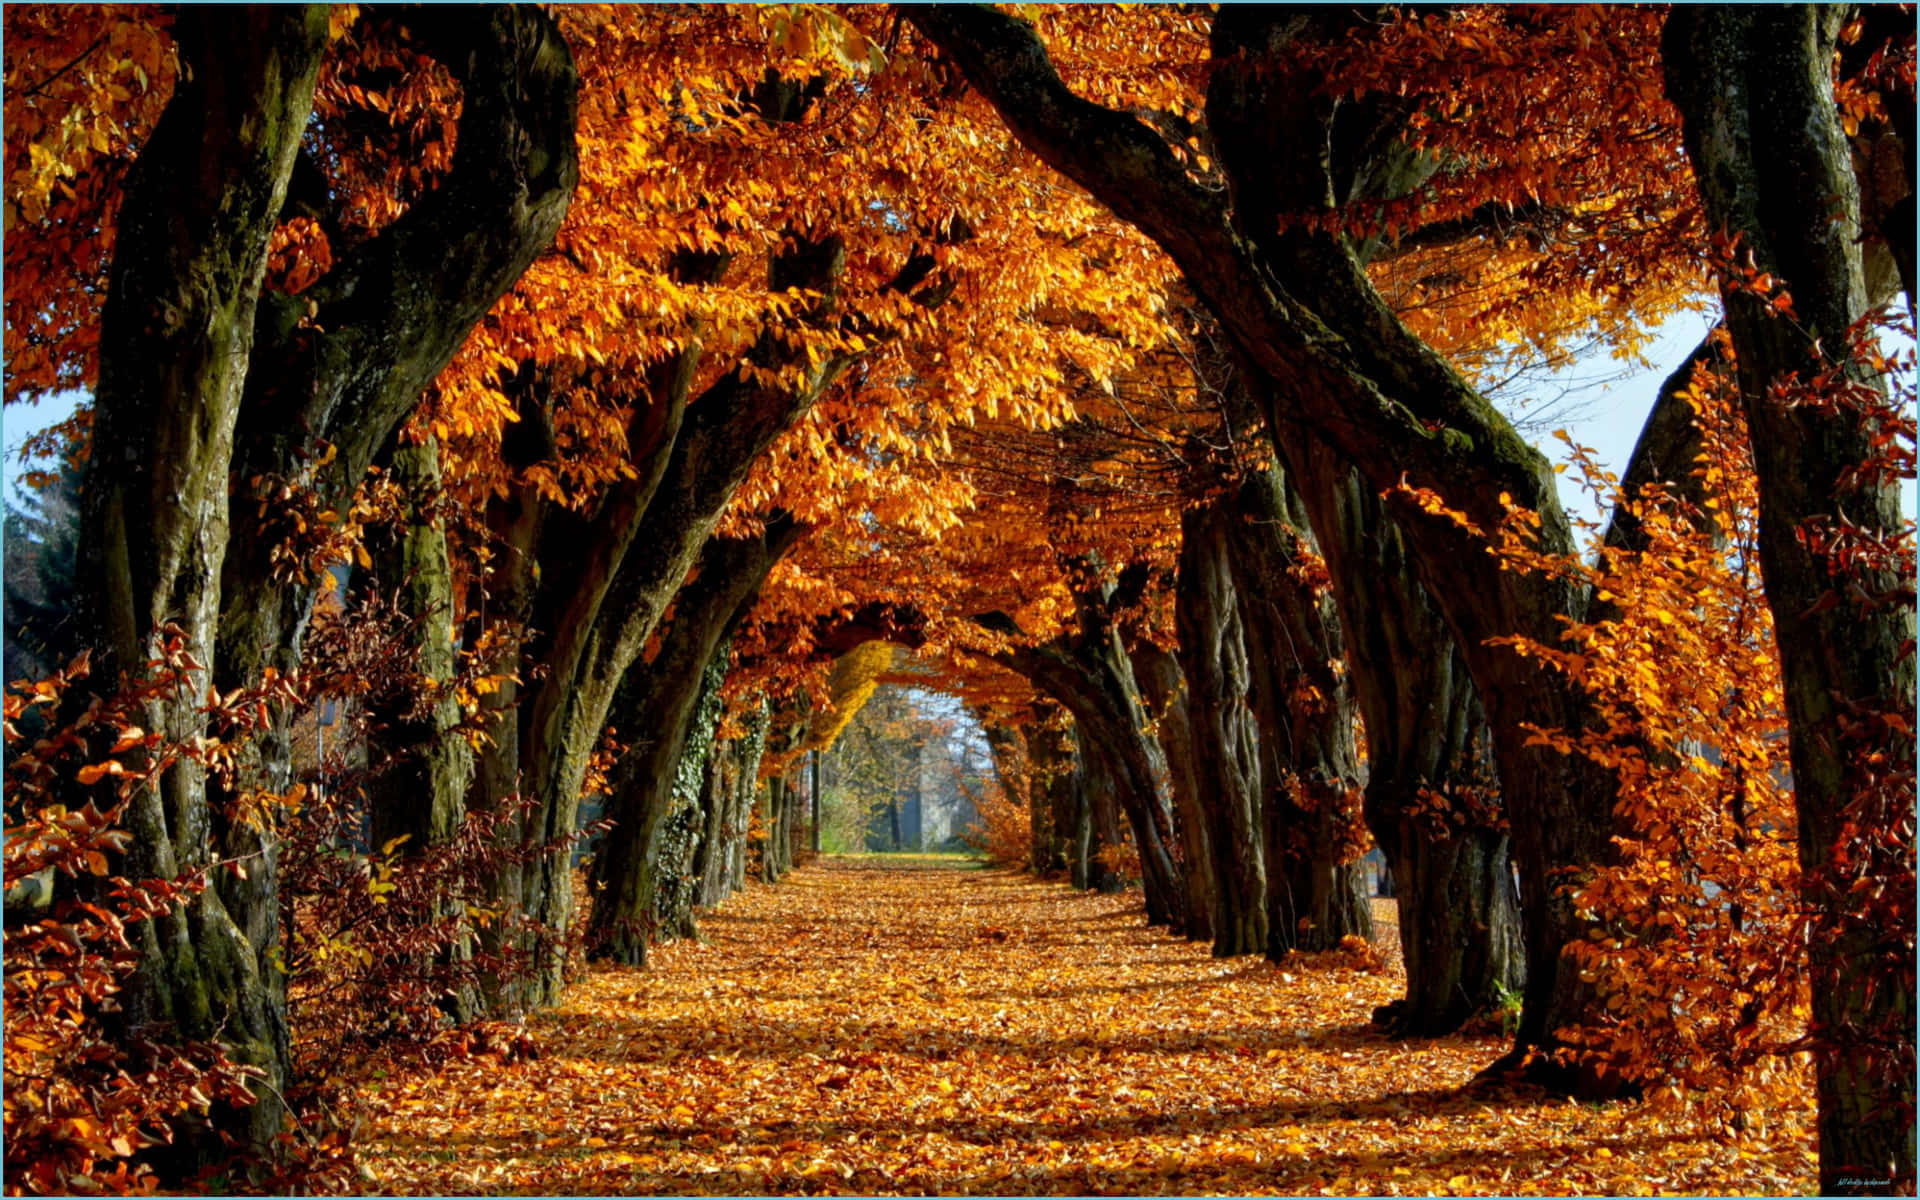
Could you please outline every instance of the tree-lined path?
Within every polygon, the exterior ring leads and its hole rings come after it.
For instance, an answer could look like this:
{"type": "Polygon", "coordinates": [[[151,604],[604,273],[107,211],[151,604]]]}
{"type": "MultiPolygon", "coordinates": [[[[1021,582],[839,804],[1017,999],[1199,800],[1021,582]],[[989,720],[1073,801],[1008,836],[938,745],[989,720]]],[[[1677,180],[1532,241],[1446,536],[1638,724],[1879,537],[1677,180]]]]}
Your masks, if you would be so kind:
{"type": "Polygon", "coordinates": [[[1756,5],[53,5],[5,6],[3,403],[64,405],[4,534],[4,1188],[9,1194],[597,1191],[1770,1191],[1913,1195],[1916,1175],[1914,90],[1912,6],[1756,5]],[[957,851],[1023,875],[864,870],[813,853],[957,851]],[[1615,450],[1582,447],[1581,391],[1619,370],[1598,408],[1615,450]]]}
{"type": "Polygon", "coordinates": [[[488,1056],[366,1081],[370,1113],[362,1155],[381,1191],[412,1194],[1437,1194],[1767,1194],[1813,1190],[1811,1108],[1752,1114],[1754,1135],[1738,1143],[1636,1110],[1545,1099],[1529,1089],[1473,1089],[1469,1081],[1502,1045],[1498,1029],[1413,1044],[1391,1043],[1365,1021],[1369,1008],[1398,996],[1399,980],[1349,954],[1300,955],[1281,967],[1258,959],[1223,959],[1139,923],[1136,896],[1090,894],[996,870],[875,869],[860,858],[825,858],[774,887],[753,886],[703,921],[708,940],[662,946],[646,971],[599,969],[529,1024],[539,1057],[503,1066],[488,1056]]]}

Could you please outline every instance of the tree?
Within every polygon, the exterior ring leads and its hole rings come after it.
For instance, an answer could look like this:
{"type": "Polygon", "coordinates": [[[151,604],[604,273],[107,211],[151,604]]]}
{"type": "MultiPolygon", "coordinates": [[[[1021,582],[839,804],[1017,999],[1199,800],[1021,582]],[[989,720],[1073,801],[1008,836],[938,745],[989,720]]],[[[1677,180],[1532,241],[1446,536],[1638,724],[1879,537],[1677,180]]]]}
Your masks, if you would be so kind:
{"type": "MultiPolygon", "coordinates": [[[[138,156],[122,179],[106,164],[62,160],[52,176],[99,164],[104,174],[64,199],[16,197],[20,214],[112,257],[100,307],[60,291],[89,281],[40,276],[49,292],[10,297],[9,339],[47,328],[28,308],[60,315],[9,387],[30,390],[98,374],[85,501],[89,622],[108,679],[139,676],[175,636],[198,667],[179,694],[149,700],[148,727],[189,744],[208,729],[197,707],[209,684],[226,694],[269,686],[293,670],[318,580],[308,561],[374,458],[480,316],[557,227],[572,189],[572,67],[545,17],[504,8],[479,25],[414,14],[405,21],[419,49],[462,88],[461,144],[440,176],[384,172],[425,185],[406,211],[332,254],[286,252],[314,195],[293,181],[307,140],[329,162],[362,165],[328,125],[309,128],[322,73],[352,53],[328,55],[328,13],[310,8],[233,16],[184,15],[171,27],[185,70],[149,132],[139,128],[151,105],[106,113],[113,136],[83,139],[78,148],[138,143],[138,156]],[[265,487],[266,505],[229,504],[233,476],[265,487]],[[434,283],[449,255],[470,266],[454,288],[434,283]]],[[[135,808],[129,869],[171,879],[229,861],[233,865],[178,912],[143,927],[146,961],[130,990],[129,1021],[173,1021],[187,1037],[223,1030],[241,1060],[266,1068],[271,1089],[245,1120],[247,1139],[261,1147],[278,1135],[286,1056],[281,978],[267,963],[277,936],[273,834],[239,812],[247,798],[280,793],[288,785],[285,728],[240,742],[237,774],[213,777],[184,760],[135,808]]],[[[143,65],[157,42],[136,13],[101,38],[137,50],[120,62],[147,84],[170,78],[143,65]]],[[[67,94],[84,130],[95,93],[67,94]]],[[[28,122],[28,137],[54,127],[43,119],[28,122]]]]}
{"type": "MultiPolygon", "coordinates": [[[[1504,187],[1538,168],[1538,155],[1515,167],[1508,143],[1489,142],[1470,104],[1461,137],[1481,150],[1484,170],[1436,176],[1441,156],[1408,147],[1408,138],[1444,144],[1446,129],[1420,115],[1421,72],[1459,53],[1474,61],[1485,41],[1448,42],[1449,17],[1373,25],[1366,13],[1225,9],[1214,19],[1205,127],[1225,191],[1196,180],[1177,146],[1144,121],[1071,92],[1031,26],[989,10],[938,6],[913,12],[914,23],[969,77],[1024,144],[1154,239],[1181,269],[1257,387],[1273,428],[1306,428],[1384,493],[1412,548],[1428,592],[1447,620],[1486,708],[1520,868],[1529,977],[1514,1061],[1554,1044],[1553,1030],[1578,1018],[1593,998],[1560,956],[1584,925],[1554,881],[1610,858],[1610,783],[1584,766],[1526,743],[1526,724],[1580,725],[1584,698],[1488,638],[1526,631],[1550,642],[1586,598],[1560,581],[1501,572],[1450,513],[1489,529],[1510,501],[1541,514],[1545,539],[1572,547],[1547,464],[1442,354],[1397,317],[1365,272],[1376,238],[1346,233],[1345,217],[1356,210],[1401,220],[1410,232],[1445,207],[1429,203],[1432,184],[1454,203],[1489,181],[1504,187]]],[[[1670,171],[1617,136],[1642,96],[1611,88],[1622,62],[1653,59],[1648,23],[1617,24],[1605,55],[1571,49],[1594,44],[1588,17],[1540,20],[1506,11],[1463,16],[1453,30],[1487,20],[1534,41],[1530,53],[1562,45],[1568,70],[1537,78],[1526,104],[1571,102],[1580,119],[1554,148],[1625,149],[1641,158],[1609,161],[1613,182],[1579,181],[1613,200],[1617,234],[1632,239],[1676,210],[1670,171]]],[[[1512,87],[1515,74],[1488,67],[1475,83],[1512,87]]],[[[1569,157],[1569,177],[1608,159],[1569,157]]],[[[1315,529],[1329,528],[1334,514],[1315,511],[1315,529]]],[[[1578,194],[1556,179],[1555,194],[1578,194]]]]}
{"type": "MultiPolygon", "coordinates": [[[[186,70],[128,177],[101,325],[92,455],[84,485],[86,622],[107,681],[138,679],[174,635],[198,666],[178,692],[148,701],[144,726],[182,742],[207,732],[198,702],[212,683],[228,525],[228,475],[271,236],[282,207],[326,41],[325,10],[312,8],[185,16],[175,31],[186,70]]],[[[135,1027],[166,1023],[188,1038],[223,1037],[237,1060],[263,1069],[274,1090],[286,1081],[287,1046],[284,1017],[256,931],[278,929],[270,894],[229,898],[210,885],[165,915],[138,925],[142,962],[127,991],[126,1020],[135,1027]]],[[[160,787],[139,794],[127,818],[129,875],[164,880],[195,876],[239,848],[223,845],[203,766],[187,759],[170,770],[160,787]]],[[[279,1132],[282,1109],[268,1095],[234,1122],[255,1146],[268,1147],[279,1132]]],[[[271,889],[271,868],[263,862],[257,879],[271,889]]]]}
{"type": "Polygon", "coordinates": [[[1687,149],[1713,231],[1726,240],[1719,281],[1759,483],[1759,555],[1782,654],[1801,859],[1814,918],[1810,934],[1823,1190],[1841,1192],[1910,1186],[1914,1177],[1913,923],[1914,624],[1911,531],[1901,518],[1893,443],[1912,445],[1911,415],[1892,405],[1858,333],[1869,300],[1862,268],[1860,194],[1833,89],[1834,61],[1847,13],[1839,7],[1795,6],[1766,12],[1676,13],[1667,28],[1666,85],[1685,116],[1687,149]]]}
{"type": "MultiPolygon", "coordinates": [[[[655,921],[656,906],[669,902],[662,880],[684,882],[689,904],[693,824],[713,747],[731,632],[752,606],[758,588],[781,554],[806,531],[785,514],[777,514],[758,538],[709,538],[694,578],[681,588],[657,658],[629,669],[621,683],[626,704],[616,705],[615,725],[634,741],[611,777],[612,822],[595,861],[594,879],[597,895],[589,929],[589,955],[636,966],[645,965],[645,946],[663,930],[655,921]],[[685,843],[685,855],[674,854],[675,842],[685,843]]],[[[667,926],[664,931],[682,935],[686,930],[667,926]]]]}

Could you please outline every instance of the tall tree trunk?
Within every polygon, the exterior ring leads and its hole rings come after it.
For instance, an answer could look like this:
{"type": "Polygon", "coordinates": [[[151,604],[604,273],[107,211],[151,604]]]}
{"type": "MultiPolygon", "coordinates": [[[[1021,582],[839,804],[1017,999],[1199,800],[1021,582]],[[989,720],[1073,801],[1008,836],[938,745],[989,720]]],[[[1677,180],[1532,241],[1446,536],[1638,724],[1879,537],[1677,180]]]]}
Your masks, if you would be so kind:
{"type": "Polygon", "coordinates": [[[1145,641],[1129,647],[1136,675],[1166,757],[1180,851],[1180,871],[1186,887],[1186,923],[1183,933],[1189,941],[1211,941],[1218,880],[1207,828],[1206,806],[1201,790],[1184,676],[1178,658],[1171,652],[1145,641]]]}
{"type": "Polygon", "coordinates": [[[1870,468],[1892,423],[1881,380],[1847,353],[1849,330],[1868,309],[1861,260],[1859,194],[1830,81],[1837,40],[1850,8],[1796,5],[1777,8],[1679,9],[1670,20],[1665,48],[1667,89],[1683,112],[1687,145],[1709,221],[1791,297],[1790,315],[1723,268],[1722,292],[1759,484],[1761,569],[1782,655],[1803,884],[1816,918],[1809,940],[1822,1190],[1828,1194],[1910,1192],[1915,1181],[1913,889],[1914,615],[1910,561],[1890,552],[1903,536],[1898,476],[1870,468]],[[1857,390],[1845,398],[1797,396],[1794,387],[1832,370],[1857,390]],[[1888,924],[1892,913],[1904,913],[1905,929],[1888,924]]]}
{"type": "Polygon", "coordinates": [[[820,843],[822,808],[821,784],[822,780],[821,749],[809,749],[809,801],[810,809],[808,838],[810,851],[817,856],[820,852],[820,843]]]}
{"type": "Polygon", "coordinates": [[[1230,559],[1251,670],[1248,698],[1258,730],[1268,917],[1268,955],[1277,960],[1292,950],[1328,950],[1350,935],[1370,939],[1373,922],[1360,859],[1366,848],[1358,754],[1354,739],[1354,703],[1344,667],[1344,647],[1324,565],[1312,543],[1303,508],[1277,464],[1244,479],[1227,526],[1230,559]]]}
{"type": "MultiPolygon", "coordinates": [[[[1015,646],[997,657],[1074,714],[1083,770],[1096,760],[1116,792],[1093,794],[1096,806],[1115,801],[1125,815],[1139,851],[1149,923],[1179,930],[1184,926],[1185,895],[1171,847],[1173,827],[1164,754],[1150,726],[1115,617],[1121,594],[1113,583],[1097,583],[1079,593],[1079,627],[1043,646],[1015,646]]],[[[976,619],[1006,631],[1013,622],[997,612],[976,619]]]]}
{"type": "MultiPolygon", "coordinates": [[[[769,778],[767,790],[768,805],[766,827],[767,837],[763,853],[762,878],[765,883],[777,883],[791,870],[791,834],[794,811],[797,807],[798,790],[792,781],[790,768],[769,778]]],[[[898,805],[893,810],[894,821],[893,832],[895,850],[899,848],[898,805]]]]}
{"type": "Polygon", "coordinates": [[[1112,847],[1116,852],[1121,844],[1118,812],[1113,796],[1114,785],[1106,759],[1081,742],[1076,751],[1075,783],[1077,792],[1078,828],[1076,832],[1076,886],[1101,893],[1115,893],[1124,889],[1127,881],[1112,867],[1110,856],[1102,852],[1112,847]]]}
{"type": "Polygon", "coordinates": [[[700,794],[700,832],[691,869],[694,886],[692,904],[697,907],[710,907],[725,897],[722,869],[728,853],[727,819],[732,777],[737,770],[738,738],[717,741],[709,756],[700,794]]]}
{"type": "Polygon", "coordinates": [[[1393,874],[1407,993],[1375,1016],[1398,1034],[1438,1037],[1525,985],[1525,949],[1502,800],[1489,751],[1489,736],[1466,667],[1447,627],[1420,584],[1401,535],[1376,496],[1324,447],[1307,447],[1283,437],[1296,451],[1290,461],[1335,586],[1350,679],[1365,723],[1367,742],[1366,818],[1393,874]]]}
{"type": "Polygon", "coordinates": [[[694,709],[691,724],[684,737],[682,753],[673,773],[671,809],[649,842],[646,852],[650,865],[652,927],[658,940],[698,936],[692,913],[697,880],[694,863],[702,830],[700,796],[714,752],[714,739],[722,708],[720,690],[727,674],[729,645],[722,643],[703,675],[700,698],[694,709]]]}
{"type": "Polygon", "coordinates": [[[749,716],[746,736],[743,740],[739,768],[735,776],[729,830],[731,839],[728,857],[727,892],[743,891],[746,881],[748,853],[748,833],[759,786],[759,774],[771,727],[771,706],[763,699],[749,716]]]}
{"type": "MultiPolygon", "coordinates": [[[[86,603],[98,678],[109,686],[146,676],[149,661],[170,657],[182,669],[178,686],[147,701],[144,728],[182,744],[206,733],[205,701],[218,638],[222,572],[229,550],[229,481],[235,429],[255,348],[254,328],[269,246],[306,123],[328,29],[323,7],[183,10],[175,27],[183,67],[176,90],[128,176],[103,313],[91,459],[83,487],[86,603]]],[[[265,958],[279,935],[274,863],[257,838],[212,800],[204,767],[184,759],[128,805],[127,876],[179,880],[235,854],[246,875],[225,888],[214,882],[182,905],[131,929],[140,960],[124,996],[129,1027],[169,1026],[173,1037],[222,1040],[235,1059],[266,1072],[258,1103],[214,1119],[254,1150],[268,1150],[281,1130],[289,1061],[282,978],[265,958]]]]}
{"type": "Polygon", "coordinates": [[[1036,835],[1034,870],[1042,875],[1067,871],[1070,846],[1076,823],[1072,737],[1067,729],[1043,721],[1029,734],[1028,743],[1035,781],[1034,787],[1044,811],[1044,823],[1035,827],[1044,830],[1044,838],[1036,835]]]}
{"type": "Polygon", "coordinates": [[[1186,681],[1197,790],[1204,808],[1214,877],[1212,920],[1214,956],[1225,957],[1264,952],[1268,943],[1267,872],[1263,843],[1258,734],[1247,699],[1251,675],[1227,541],[1234,515],[1226,502],[1216,501],[1188,510],[1182,521],[1182,542],[1175,605],[1180,661],[1186,681]]]}
{"type": "MultiPolygon", "coordinates": [[[[471,780],[473,758],[468,744],[457,728],[463,716],[450,684],[457,673],[453,582],[444,519],[438,510],[442,501],[438,444],[431,439],[394,448],[391,476],[408,494],[404,518],[377,544],[373,557],[376,585],[391,590],[397,611],[411,617],[411,646],[416,676],[401,692],[383,697],[373,705],[372,754],[382,761],[366,785],[372,842],[378,848],[402,838],[404,857],[418,859],[428,848],[451,841],[463,823],[465,792],[471,780]]],[[[449,1008],[456,1020],[468,1020],[479,1012],[479,996],[465,986],[455,989],[449,1008]]],[[[427,915],[437,921],[459,917],[454,899],[444,895],[427,915]]],[[[466,961],[472,948],[463,942],[443,952],[448,961],[466,961]]]]}

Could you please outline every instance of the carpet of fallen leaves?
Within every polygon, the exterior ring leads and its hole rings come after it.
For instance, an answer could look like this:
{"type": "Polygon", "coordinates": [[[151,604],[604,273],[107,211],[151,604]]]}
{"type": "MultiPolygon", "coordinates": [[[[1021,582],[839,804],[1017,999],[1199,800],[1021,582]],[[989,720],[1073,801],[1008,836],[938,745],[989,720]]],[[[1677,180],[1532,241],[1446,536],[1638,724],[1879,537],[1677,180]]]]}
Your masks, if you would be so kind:
{"type": "Polygon", "coordinates": [[[572,989],[563,1008],[528,1021],[541,1055],[508,1065],[483,1057],[370,1075],[361,1081],[363,1174],[369,1187],[394,1194],[739,1194],[858,1193],[1011,1194],[1772,1194],[1815,1190],[1809,1110],[1754,1113],[1739,1139],[1634,1105],[1587,1106],[1516,1089],[1467,1086],[1506,1045],[1492,1034],[1395,1044],[1366,1024],[1371,1009],[1398,994],[1392,971],[1357,970],[1352,955],[1297,956],[1286,964],[1209,958],[1207,949],[1144,928],[1136,896],[1094,896],[1004,872],[864,868],[858,859],[824,859],[774,887],[755,886],[703,920],[706,942],[663,946],[649,970],[599,969],[572,989]]]}

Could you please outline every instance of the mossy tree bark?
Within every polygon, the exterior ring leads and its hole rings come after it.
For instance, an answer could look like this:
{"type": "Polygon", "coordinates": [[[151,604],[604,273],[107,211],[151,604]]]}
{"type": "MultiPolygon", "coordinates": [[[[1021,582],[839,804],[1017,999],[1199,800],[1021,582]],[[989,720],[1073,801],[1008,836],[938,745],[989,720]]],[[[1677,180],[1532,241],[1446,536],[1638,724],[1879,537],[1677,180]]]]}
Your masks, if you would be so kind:
{"type": "Polygon", "coordinates": [[[771,719],[771,708],[764,699],[749,715],[746,736],[737,742],[737,767],[732,778],[732,795],[728,828],[729,837],[725,871],[725,894],[739,891],[745,887],[749,827],[758,788],[758,774],[767,743],[771,719]]]}
{"type": "MultiPolygon", "coordinates": [[[[377,236],[350,248],[337,247],[333,267],[299,296],[262,296],[244,315],[251,350],[227,358],[243,388],[218,486],[240,488],[226,554],[200,564],[218,580],[219,631],[207,655],[215,685],[225,692],[258,683],[269,669],[289,675],[298,664],[314,598],[327,579],[276,568],[273,555],[289,534],[275,489],[285,486],[322,509],[343,510],[353,489],[472,327],[551,240],[565,214],[577,174],[574,137],[576,78],[570,55],[548,16],[526,6],[493,9],[481,20],[420,9],[404,16],[415,45],[445,66],[463,89],[458,149],[446,178],[377,236]],[[450,260],[462,264],[456,280],[445,271],[450,260]]],[[[255,960],[266,962],[278,939],[276,840],[258,824],[230,821],[215,831],[221,855],[251,863],[246,879],[232,874],[217,885],[255,960]]],[[[254,792],[280,793],[292,782],[290,741],[284,712],[245,748],[233,791],[214,800],[223,809],[254,792]]],[[[258,124],[297,145],[310,110],[310,94],[297,111],[258,124]]],[[[236,100],[281,95],[288,79],[245,82],[220,78],[236,100]]],[[[256,30],[222,32],[220,53],[275,40],[256,30]]],[[[227,179],[240,197],[250,168],[227,170],[209,162],[197,179],[227,179]]],[[[261,969],[272,1007],[280,1007],[281,976],[261,969]]],[[[151,235],[172,244],[181,230],[151,235]]]]}
{"type": "MultiPolygon", "coordinates": [[[[472,772],[472,750],[458,729],[463,716],[450,685],[457,672],[452,569],[448,555],[437,442],[429,440],[394,447],[390,463],[393,480],[406,492],[406,513],[389,530],[372,538],[373,586],[390,593],[393,612],[411,618],[407,627],[413,670],[404,687],[371,700],[370,756],[376,765],[365,786],[373,845],[377,848],[403,838],[402,853],[412,859],[457,835],[465,815],[465,795],[472,772]]],[[[480,998],[468,988],[455,989],[449,1009],[458,1021],[478,1015],[480,998]]],[[[430,916],[435,920],[458,916],[450,898],[437,902],[430,916]]],[[[447,952],[454,958],[468,958],[470,948],[458,945],[447,952]]]]}
{"type": "Polygon", "coordinates": [[[1913,884],[1914,616],[1912,584],[1888,550],[1902,537],[1899,483],[1894,471],[1870,469],[1889,423],[1880,379],[1846,353],[1849,331],[1867,311],[1858,187],[1832,89],[1832,65],[1849,6],[1676,10],[1666,31],[1666,84],[1684,117],[1687,148],[1710,222],[1788,293],[1790,315],[1723,270],[1723,299],[1760,489],[1759,559],[1782,657],[1801,862],[1816,922],[1809,938],[1822,1191],[1828,1195],[1913,1190],[1915,1176],[1914,1005],[1911,905],[1888,907],[1889,888],[1911,897],[1913,884]],[[1794,395],[1821,372],[1832,372],[1855,390],[1839,398],[1794,395]],[[1907,928],[1890,927],[1888,913],[1905,911],[1907,928]]]}
{"type": "MultiPolygon", "coordinates": [[[[182,651],[196,664],[214,664],[230,535],[229,486],[235,431],[256,350],[255,325],[271,235],[284,202],[327,38],[324,7],[183,10],[174,29],[182,61],[181,80],[127,178],[102,322],[91,459],[83,485],[85,622],[96,650],[96,678],[107,688],[146,676],[149,661],[182,651]]],[[[225,888],[215,879],[182,905],[131,930],[140,959],[125,994],[125,1023],[165,1037],[221,1040],[236,1058],[265,1072],[258,1103],[239,1113],[217,1113],[215,1123],[253,1149],[267,1150],[281,1131],[289,1062],[283,988],[265,953],[278,930],[273,868],[195,763],[184,760],[133,797],[124,820],[132,837],[123,871],[133,878],[181,879],[232,858],[244,875],[225,888]]],[[[205,666],[188,665],[177,685],[146,703],[145,728],[177,743],[206,733],[205,697],[214,678],[205,666]]]]}

